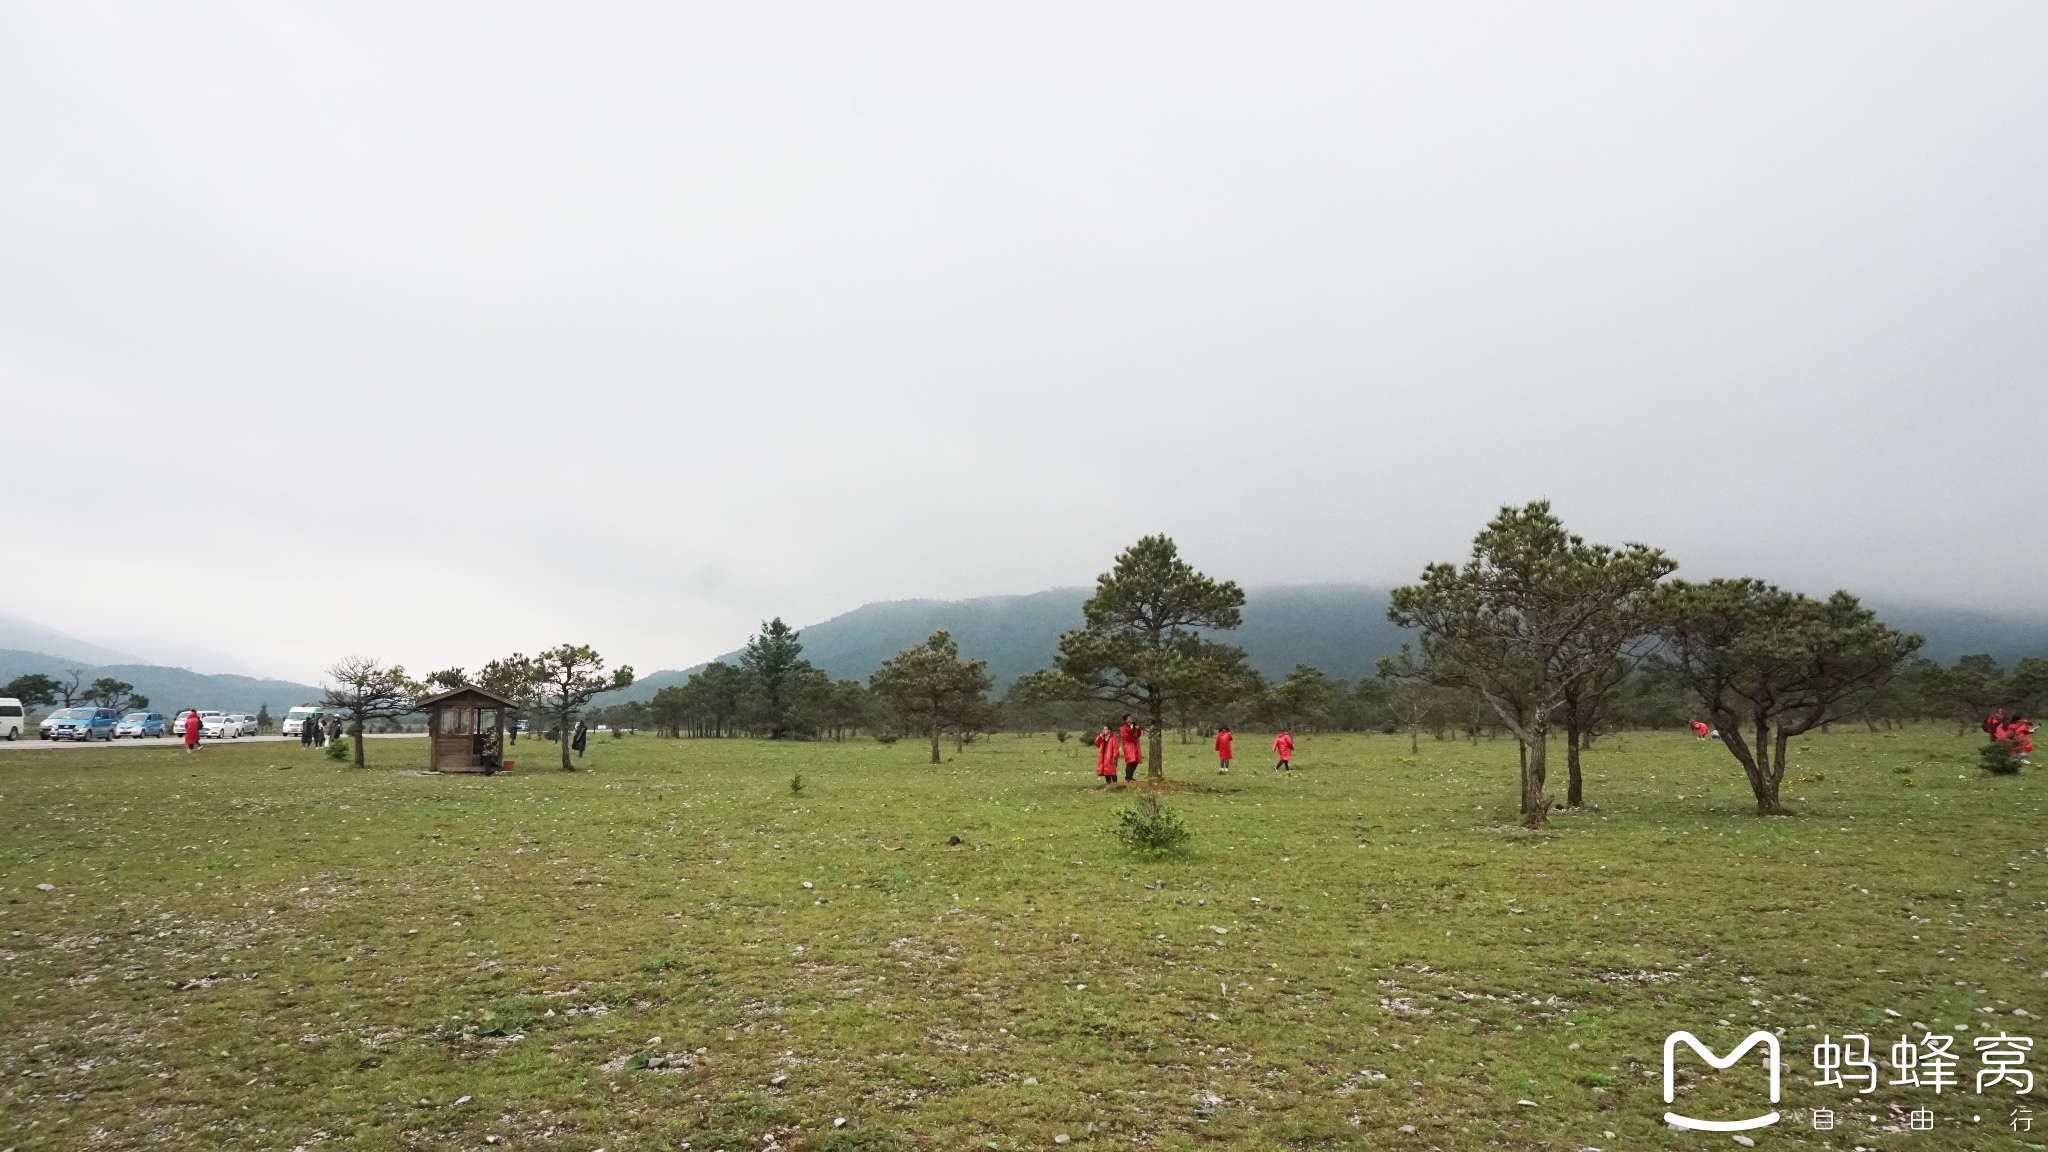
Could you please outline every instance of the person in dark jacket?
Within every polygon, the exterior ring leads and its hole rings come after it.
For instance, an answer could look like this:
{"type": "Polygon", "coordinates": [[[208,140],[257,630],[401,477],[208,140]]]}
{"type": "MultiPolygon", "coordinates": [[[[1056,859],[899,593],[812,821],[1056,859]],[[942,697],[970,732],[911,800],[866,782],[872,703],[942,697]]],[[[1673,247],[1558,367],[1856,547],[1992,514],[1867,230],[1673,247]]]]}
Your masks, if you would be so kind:
{"type": "Polygon", "coordinates": [[[584,755],[587,743],[587,733],[585,721],[579,720],[573,735],[571,747],[580,759],[584,755]]]}

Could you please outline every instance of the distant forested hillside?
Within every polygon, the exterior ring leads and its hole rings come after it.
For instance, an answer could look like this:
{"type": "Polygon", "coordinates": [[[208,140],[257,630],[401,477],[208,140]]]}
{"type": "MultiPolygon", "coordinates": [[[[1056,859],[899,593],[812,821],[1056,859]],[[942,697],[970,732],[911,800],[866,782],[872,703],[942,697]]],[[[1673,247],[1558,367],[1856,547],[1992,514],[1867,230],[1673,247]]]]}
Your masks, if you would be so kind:
{"type": "MultiPolygon", "coordinates": [[[[999,693],[1016,676],[1051,665],[1060,633],[1082,625],[1082,605],[1092,590],[1076,586],[1027,595],[986,597],[957,601],[919,600],[878,602],[800,629],[805,656],[835,678],[866,679],[881,662],[944,628],[957,640],[965,657],[987,659],[999,693]]],[[[1244,647],[1254,665],[1271,678],[1283,677],[1296,663],[1311,663],[1330,675],[1352,678],[1370,673],[1379,655],[1398,651],[1404,634],[1386,621],[1387,596],[1384,590],[1355,585],[1304,585],[1249,589],[1242,627],[1217,638],[1244,647]]],[[[697,667],[651,673],[624,692],[605,697],[602,704],[648,699],[661,687],[683,681],[697,667]]],[[[736,663],[738,651],[718,658],[736,663]]]]}
{"type": "Polygon", "coordinates": [[[2006,669],[2027,657],[2048,656],[2048,619],[2009,615],[1974,610],[1891,604],[1873,601],[1868,604],[1889,626],[1924,635],[1926,644],[1919,654],[1947,666],[1964,655],[1989,653],[2006,669]]]}
{"type": "Polygon", "coordinates": [[[42,673],[63,680],[73,668],[82,671],[85,684],[104,676],[132,684],[135,691],[149,698],[151,708],[168,714],[184,708],[212,709],[253,714],[265,704],[274,716],[301,702],[319,700],[321,692],[317,687],[289,682],[232,675],[207,675],[176,668],[137,664],[87,665],[33,652],[0,649],[0,685],[23,674],[42,673]]]}
{"type": "MultiPolygon", "coordinates": [[[[1059,634],[1082,624],[1082,605],[1092,590],[1073,586],[1028,595],[984,597],[958,601],[912,600],[872,603],[800,630],[806,657],[834,678],[866,679],[881,662],[942,628],[950,631],[965,657],[987,659],[999,694],[1012,678],[1052,664],[1059,634]]],[[[1271,680],[1281,678],[1297,663],[1311,664],[1329,675],[1349,679],[1371,674],[1379,655],[1395,653],[1409,636],[1386,620],[1387,591],[1362,585],[1275,585],[1248,590],[1243,626],[1216,638],[1244,647],[1252,663],[1271,680]]],[[[1946,665],[1965,654],[1989,652],[2008,668],[2025,656],[2048,655],[2048,621],[1964,610],[1873,604],[1888,624],[1927,636],[1925,655],[1946,665]]],[[[695,667],[650,673],[626,691],[601,698],[599,705],[649,699],[660,687],[684,682],[695,667]]],[[[737,663],[738,651],[718,658],[737,663]]]]}

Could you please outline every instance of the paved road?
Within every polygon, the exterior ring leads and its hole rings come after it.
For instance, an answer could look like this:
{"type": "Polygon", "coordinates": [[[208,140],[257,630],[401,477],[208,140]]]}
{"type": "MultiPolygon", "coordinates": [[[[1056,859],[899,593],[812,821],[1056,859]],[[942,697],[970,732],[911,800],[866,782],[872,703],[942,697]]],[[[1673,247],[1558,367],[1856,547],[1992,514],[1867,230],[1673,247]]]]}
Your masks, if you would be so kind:
{"type": "MultiPolygon", "coordinates": [[[[41,749],[46,750],[121,747],[177,747],[182,745],[182,739],[167,737],[138,739],[124,738],[109,742],[83,742],[48,740],[29,738],[10,742],[0,740],[0,751],[20,749],[41,749]]],[[[241,737],[227,740],[211,739],[203,741],[203,745],[275,742],[298,743],[297,736],[261,735],[241,737]]],[[[379,739],[424,738],[422,733],[403,733],[391,734],[371,733],[368,738],[379,739]]]]}

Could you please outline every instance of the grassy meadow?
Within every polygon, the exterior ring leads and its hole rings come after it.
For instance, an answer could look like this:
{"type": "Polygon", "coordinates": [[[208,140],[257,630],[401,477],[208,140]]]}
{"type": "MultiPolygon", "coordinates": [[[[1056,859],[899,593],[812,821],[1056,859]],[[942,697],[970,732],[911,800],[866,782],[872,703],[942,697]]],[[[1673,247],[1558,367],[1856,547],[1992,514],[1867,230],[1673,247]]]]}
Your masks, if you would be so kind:
{"type": "MultiPolygon", "coordinates": [[[[494,778],[423,775],[423,741],[372,740],[367,771],[286,744],[0,753],[0,1149],[888,1149],[892,1148],[1734,1148],[1729,1136],[1675,1131],[1662,1124],[1661,1041],[1685,1027],[1722,1052],[1755,1027],[1784,1031],[1784,1121],[1752,1135],[1760,1146],[1974,1149],[2048,1145],[2048,1109],[2015,1136],[2010,1087],[1973,1094],[1971,1038],[1996,1029],[2047,1039],[2048,983],[2043,774],[1991,779],[1975,767],[1977,739],[1930,726],[1888,736],[1842,727],[1796,745],[1791,818],[1759,819],[1728,753],[1683,734],[1623,734],[1587,753],[1589,807],[1534,833],[1516,826],[1513,743],[1304,736],[1292,777],[1276,777],[1248,732],[1237,771],[1220,777],[1201,746],[1168,743],[1168,773],[1196,786],[1166,799],[1194,832],[1182,856],[1133,857],[1109,833],[1131,793],[1098,788],[1088,746],[1002,735],[929,766],[924,745],[595,738],[577,774],[552,770],[553,744],[521,742],[518,772],[494,778]],[[1957,1035],[1965,1090],[1814,1088],[1809,1053],[1821,1033],[1868,1032],[1875,1051],[1922,1027],[1957,1035]],[[1906,1108],[1935,1111],[1935,1131],[1907,1131],[1906,1108]],[[1811,1130],[1814,1107],[1838,1111],[1834,1131],[1811,1130]]],[[[1678,1108],[1700,1117],[1761,1112],[1762,1074],[1713,1074],[1689,1058],[1678,1108]]]]}

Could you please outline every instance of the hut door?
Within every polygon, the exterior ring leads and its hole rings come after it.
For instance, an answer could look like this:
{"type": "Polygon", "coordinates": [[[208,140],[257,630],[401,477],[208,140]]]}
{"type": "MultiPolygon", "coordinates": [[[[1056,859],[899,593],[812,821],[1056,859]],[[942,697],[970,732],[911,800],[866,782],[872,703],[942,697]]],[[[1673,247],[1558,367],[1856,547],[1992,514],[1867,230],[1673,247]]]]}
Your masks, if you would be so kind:
{"type": "Polygon", "coordinates": [[[468,767],[474,766],[475,751],[473,745],[472,710],[467,707],[457,704],[439,707],[437,730],[434,736],[434,752],[437,765],[468,767]]]}
{"type": "Polygon", "coordinates": [[[498,714],[496,708],[477,708],[474,714],[473,754],[482,756],[488,753],[496,755],[496,745],[498,714]]]}

